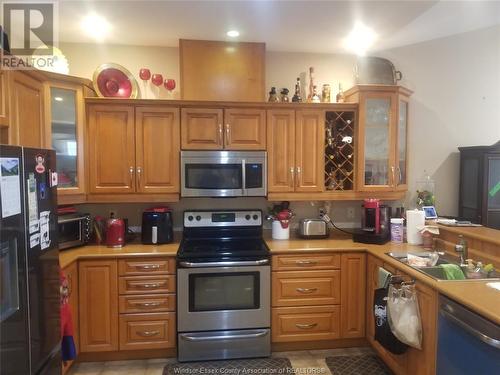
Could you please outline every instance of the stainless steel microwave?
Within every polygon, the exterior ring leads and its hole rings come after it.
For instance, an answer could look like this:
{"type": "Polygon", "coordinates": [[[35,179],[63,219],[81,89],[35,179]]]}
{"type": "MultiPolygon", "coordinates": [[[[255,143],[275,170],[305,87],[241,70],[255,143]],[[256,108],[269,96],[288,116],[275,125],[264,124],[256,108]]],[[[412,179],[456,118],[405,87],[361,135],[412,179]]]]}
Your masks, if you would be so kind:
{"type": "Polygon", "coordinates": [[[266,182],[267,166],[267,156],[265,151],[181,151],[181,197],[226,197],[249,196],[266,196],[267,190],[266,182]]]}
{"type": "Polygon", "coordinates": [[[74,247],[82,246],[88,243],[90,239],[91,223],[91,218],[89,214],[78,214],[58,215],[58,233],[59,249],[61,250],[74,247]]]}

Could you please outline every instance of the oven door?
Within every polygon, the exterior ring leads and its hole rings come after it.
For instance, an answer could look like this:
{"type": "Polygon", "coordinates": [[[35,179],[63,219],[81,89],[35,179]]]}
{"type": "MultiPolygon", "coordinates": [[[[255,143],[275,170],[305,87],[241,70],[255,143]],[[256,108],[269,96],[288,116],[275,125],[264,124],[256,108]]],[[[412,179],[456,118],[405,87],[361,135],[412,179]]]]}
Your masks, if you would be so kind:
{"type": "Polygon", "coordinates": [[[239,266],[195,268],[181,268],[177,269],[178,321],[178,332],[259,328],[270,327],[270,265],[265,266],[239,266]]]}
{"type": "Polygon", "coordinates": [[[72,217],[68,218],[60,217],[58,219],[58,236],[59,248],[60,250],[83,245],[85,243],[84,236],[84,230],[83,225],[85,218],[83,217],[72,217]]]}

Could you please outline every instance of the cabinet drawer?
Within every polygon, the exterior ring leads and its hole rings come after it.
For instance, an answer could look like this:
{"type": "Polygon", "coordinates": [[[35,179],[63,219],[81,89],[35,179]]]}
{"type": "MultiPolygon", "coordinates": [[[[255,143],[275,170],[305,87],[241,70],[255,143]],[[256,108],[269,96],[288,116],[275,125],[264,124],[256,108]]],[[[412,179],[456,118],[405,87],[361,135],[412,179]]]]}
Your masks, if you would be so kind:
{"type": "Polygon", "coordinates": [[[119,296],[119,311],[121,314],[126,313],[136,313],[159,312],[175,311],[175,294],[165,294],[159,295],[150,295],[128,296],[119,296]]]}
{"type": "Polygon", "coordinates": [[[290,271],[272,273],[272,304],[277,307],[282,306],[297,306],[320,305],[331,305],[340,304],[340,270],[329,270],[327,271],[302,271],[298,272],[290,271]]]}
{"type": "Polygon", "coordinates": [[[139,314],[121,315],[119,319],[120,331],[120,350],[158,349],[169,348],[175,347],[175,313],[151,313],[147,314],[139,314]]]}
{"type": "Polygon", "coordinates": [[[275,308],[272,309],[272,342],[279,342],[312,341],[321,340],[328,340],[335,339],[340,337],[340,310],[339,306],[315,306],[317,307],[275,308]]]}
{"type": "Polygon", "coordinates": [[[338,269],[340,269],[341,258],[341,254],[296,254],[292,255],[278,255],[272,257],[272,270],[286,271],[293,270],[338,269]]]}
{"type": "Polygon", "coordinates": [[[175,276],[171,275],[160,275],[156,276],[135,276],[119,277],[119,293],[122,294],[167,293],[175,293],[175,276]]]}
{"type": "Polygon", "coordinates": [[[168,258],[145,258],[129,259],[119,260],[118,264],[119,276],[139,275],[162,274],[175,274],[175,257],[170,257],[168,258]]]}

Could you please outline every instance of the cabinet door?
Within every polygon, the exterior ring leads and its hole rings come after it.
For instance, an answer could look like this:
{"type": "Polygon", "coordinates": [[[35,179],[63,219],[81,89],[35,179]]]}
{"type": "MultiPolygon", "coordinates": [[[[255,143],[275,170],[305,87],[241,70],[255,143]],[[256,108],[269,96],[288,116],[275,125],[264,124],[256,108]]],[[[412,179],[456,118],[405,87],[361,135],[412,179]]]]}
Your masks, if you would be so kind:
{"type": "Polygon", "coordinates": [[[360,119],[358,150],[358,182],[359,190],[370,191],[393,190],[395,172],[395,168],[393,164],[394,156],[394,141],[393,118],[396,108],[396,96],[391,93],[366,93],[361,96],[359,107],[360,119]]]}
{"type": "Polygon", "coordinates": [[[472,153],[461,151],[460,160],[460,182],[459,205],[459,216],[467,220],[480,224],[487,220],[483,216],[483,194],[482,189],[484,177],[484,164],[483,155],[478,153],[472,153]]]}
{"type": "Polygon", "coordinates": [[[217,150],[223,148],[223,113],[222,109],[192,108],[183,108],[181,111],[181,147],[185,150],[217,150]]]}
{"type": "Polygon", "coordinates": [[[268,192],[293,192],[295,183],[294,175],[295,169],[295,110],[277,109],[267,111],[267,133],[268,175],[268,192]]]}
{"type": "Polygon", "coordinates": [[[485,217],[483,222],[487,227],[495,229],[500,229],[500,154],[487,154],[485,157],[485,172],[487,180],[485,182],[486,191],[483,192],[485,204],[485,217]]]}
{"type": "Polygon", "coordinates": [[[296,112],[296,134],[295,161],[296,169],[296,186],[295,191],[302,192],[320,192],[324,190],[324,128],[325,114],[323,110],[300,110],[296,112]]]}
{"type": "Polygon", "coordinates": [[[10,80],[11,108],[11,141],[10,143],[27,147],[32,147],[39,148],[45,146],[44,112],[43,105],[43,84],[20,71],[10,71],[11,81],[10,80]]]}
{"type": "Polygon", "coordinates": [[[136,159],[137,191],[147,193],[179,193],[179,167],[180,133],[179,108],[140,107],[136,109],[136,120],[135,124],[136,132],[136,159]]]}
{"type": "Polygon", "coordinates": [[[118,317],[118,285],[117,260],[86,260],[79,263],[80,339],[80,348],[81,352],[95,352],[116,351],[119,347],[118,328],[119,324],[118,317]]]}
{"type": "Polygon", "coordinates": [[[88,126],[89,154],[89,185],[91,193],[130,193],[135,191],[135,151],[134,110],[132,106],[93,105],[88,108],[89,121],[88,126]]]}
{"type": "Polygon", "coordinates": [[[395,180],[394,182],[396,190],[405,191],[408,189],[408,120],[409,116],[408,112],[409,108],[409,101],[407,96],[400,95],[398,101],[398,107],[397,126],[395,126],[396,133],[395,140],[396,144],[395,157],[395,180]]]}
{"type": "Polygon", "coordinates": [[[79,341],[79,300],[78,267],[78,262],[74,262],[64,269],[63,270],[68,282],[69,294],[69,300],[70,310],[72,315],[73,327],[73,336],[76,348],[76,352],[78,355],[80,346],[79,341]]]}
{"type": "Polygon", "coordinates": [[[255,109],[243,109],[235,108],[225,110],[224,115],[225,125],[224,148],[230,150],[266,150],[266,115],[265,110],[255,109]]]}
{"type": "Polygon", "coordinates": [[[4,70],[0,70],[0,126],[5,126],[5,127],[10,125],[9,116],[9,94],[10,96],[9,87],[9,75],[8,71],[4,70]]]}
{"type": "Polygon", "coordinates": [[[347,253],[341,255],[341,338],[358,338],[365,337],[365,311],[366,265],[366,255],[361,253],[347,253]]]}
{"type": "Polygon", "coordinates": [[[47,142],[52,148],[56,150],[57,160],[58,184],[58,196],[67,195],[83,194],[85,192],[84,153],[84,118],[83,91],[81,85],[76,85],[57,83],[47,83],[45,87],[46,113],[46,122],[51,125],[47,127],[47,142]]]}

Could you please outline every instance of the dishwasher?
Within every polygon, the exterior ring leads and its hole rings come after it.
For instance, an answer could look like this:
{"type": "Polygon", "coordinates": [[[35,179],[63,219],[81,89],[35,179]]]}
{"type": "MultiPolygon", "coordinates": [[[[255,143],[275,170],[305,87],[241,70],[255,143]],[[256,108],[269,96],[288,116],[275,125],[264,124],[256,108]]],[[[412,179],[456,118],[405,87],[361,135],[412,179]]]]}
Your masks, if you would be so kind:
{"type": "Polygon", "coordinates": [[[498,374],[500,367],[500,326],[488,320],[445,296],[440,296],[439,301],[438,334],[437,363],[436,375],[443,375],[498,374]]]}

